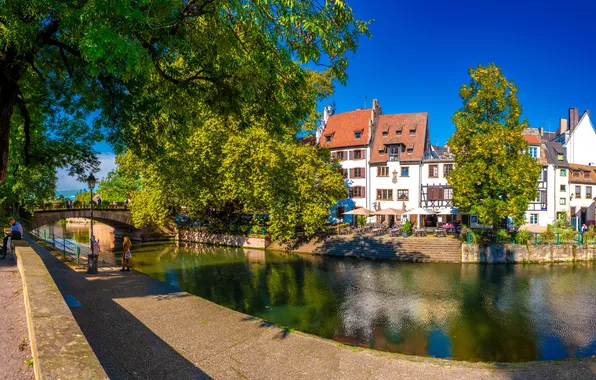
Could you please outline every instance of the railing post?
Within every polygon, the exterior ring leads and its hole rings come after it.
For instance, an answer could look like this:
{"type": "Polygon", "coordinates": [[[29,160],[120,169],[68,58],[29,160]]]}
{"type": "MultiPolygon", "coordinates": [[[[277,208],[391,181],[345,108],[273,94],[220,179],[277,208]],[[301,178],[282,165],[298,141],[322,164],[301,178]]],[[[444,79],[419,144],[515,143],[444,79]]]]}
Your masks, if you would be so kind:
{"type": "Polygon", "coordinates": [[[65,260],[66,258],[66,251],[65,240],[65,236],[63,236],[63,254],[65,260]]]}
{"type": "Polygon", "coordinates": [[[55,249],[56,248],[55,237],[54,233],[52,231],[51,235],[52,233],[52,245],[55,249]]]}
{"type": "Polygon", "coordinates": [[[555,244],[560,245],[561,243],[561,239],[560,241],[561,234],[559,231],[557,234],[557,243],[555,244]]]}
{"type": "Polygon", "coordinates": [[[80,246],[77,245],[76,248],[77,262],[77,266],[80,266],[79,262],[80,254],[80,246]]]}
{"type": "Polygon", "coordinates": [[[581,245],[582,241],[581,243],[582,237],[580,232],[578,232],[577,235],[577,244],[580,245],[581,245]]]}
{"type": "Polygon", "coordinates": [[[471,233],[469,230],[467,233],[467,244],[471,244],[471,233]]]}
{"type": "Polygon", "coordinates": [[[535,239],[535,245],[538,245],[539,243],[538,237],[538,233],[534,233],[535,239]]]}

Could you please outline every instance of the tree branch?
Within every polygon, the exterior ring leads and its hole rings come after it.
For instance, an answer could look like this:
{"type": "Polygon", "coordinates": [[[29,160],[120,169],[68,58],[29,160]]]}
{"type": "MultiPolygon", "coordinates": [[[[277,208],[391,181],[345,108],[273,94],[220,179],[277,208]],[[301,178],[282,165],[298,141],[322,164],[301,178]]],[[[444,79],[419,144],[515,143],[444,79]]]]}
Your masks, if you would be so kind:
{"type": "Polygon", "coordinates": [[[62,48],[59,48],[59,50],[60,56],[65,66],[70,78],[74,77],[73,76],[72,71],[68,62],[68,60],[62,48]]]}

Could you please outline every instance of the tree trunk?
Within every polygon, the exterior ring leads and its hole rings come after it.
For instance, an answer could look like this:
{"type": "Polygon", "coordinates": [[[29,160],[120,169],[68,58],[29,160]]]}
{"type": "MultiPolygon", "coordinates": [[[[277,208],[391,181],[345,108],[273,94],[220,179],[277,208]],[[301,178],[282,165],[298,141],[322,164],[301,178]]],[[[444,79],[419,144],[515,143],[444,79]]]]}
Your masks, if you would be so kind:
{"type": "Polygon", "coordinates": [[[0,184],[4,183],[8,175],[9,148],[11,119],[19,88],[18,84],[21,74],[21,66],[17,59],[16,53],[10,48],[0,60],[0,184]]]}

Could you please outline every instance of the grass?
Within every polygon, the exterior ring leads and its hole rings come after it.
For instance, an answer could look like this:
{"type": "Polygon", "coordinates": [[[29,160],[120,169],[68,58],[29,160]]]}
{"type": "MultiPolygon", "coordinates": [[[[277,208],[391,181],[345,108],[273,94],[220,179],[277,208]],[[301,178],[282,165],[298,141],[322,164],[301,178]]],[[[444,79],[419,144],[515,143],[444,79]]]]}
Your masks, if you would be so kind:
{"type": "Polygon", "coordinates": [[[27,366],[32,367],[34,363],[34,360],[32,359],[26,359],[28,360],[24,360],[24,362],[27,366]]]}

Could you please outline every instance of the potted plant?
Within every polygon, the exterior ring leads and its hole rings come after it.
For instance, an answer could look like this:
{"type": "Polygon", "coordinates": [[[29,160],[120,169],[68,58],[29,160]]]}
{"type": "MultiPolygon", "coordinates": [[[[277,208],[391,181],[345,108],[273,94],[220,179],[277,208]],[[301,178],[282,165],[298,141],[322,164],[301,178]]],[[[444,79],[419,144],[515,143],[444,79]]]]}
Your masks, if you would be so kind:
{"type": "Polygon", "coordinates": [[[409,220],[408,220],[403,224],[402,229],[402,237],[405,238],[412,233],[413,225],[413,223],[409,220]]]}

